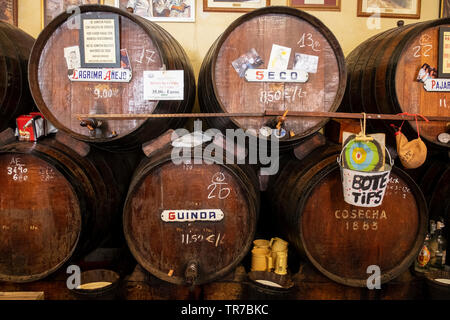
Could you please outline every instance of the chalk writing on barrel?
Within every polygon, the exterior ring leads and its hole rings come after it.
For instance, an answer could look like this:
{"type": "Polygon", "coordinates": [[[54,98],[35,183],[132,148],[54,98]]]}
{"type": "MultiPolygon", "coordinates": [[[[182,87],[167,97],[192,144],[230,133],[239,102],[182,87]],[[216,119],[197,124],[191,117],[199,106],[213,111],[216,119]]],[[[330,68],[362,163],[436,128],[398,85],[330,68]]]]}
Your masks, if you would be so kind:
{"type": "Polygon", "coordinates": [[[216,197],[215,192],[217,189],[217,197],[222,200],[227,198],[230,195],[231,189],[227,187],[225,187],[229,184],[225,182],[225,175],[221,172],[217,172],[213,177],[211,182],[212,182],[207,188],[207,190],[211,190],[208,196],[208,200],[216,197]]]}

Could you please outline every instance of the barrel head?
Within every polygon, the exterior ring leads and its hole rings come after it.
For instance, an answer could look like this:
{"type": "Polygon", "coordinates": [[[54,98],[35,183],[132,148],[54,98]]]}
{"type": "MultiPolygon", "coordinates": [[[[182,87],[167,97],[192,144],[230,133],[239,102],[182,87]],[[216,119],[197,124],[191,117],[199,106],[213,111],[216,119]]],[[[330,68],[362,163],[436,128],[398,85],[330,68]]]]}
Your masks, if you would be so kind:
{"type": "Polygon", "coordinates": [[[77,195],[63,174],[51,164],[33,155],[16,153],[0,153],[0,182],[2,189],[0,196],[0,280],[4,281],[25,282],[36,280],[44,277],[54,271],[70,258],[77,244],[81,228],[81,218],[77,195]]]}
{"type": "Polygon", "coordinates": [[[165,161],[151,170],[140,172],[134,179],[124,208],[124,230],[127,242],[132,253],[141,266],[160,279],[177,284],[187,284],[186,269],[192,264],[196,265],[195,284],[201,284],[217,279],[233,270],[244,257],[250,248],[255,230],[256,220],[255,195],[250,195],[236,173],[221,165],[189,164],[174,165],[171,161],[165,161]]]}

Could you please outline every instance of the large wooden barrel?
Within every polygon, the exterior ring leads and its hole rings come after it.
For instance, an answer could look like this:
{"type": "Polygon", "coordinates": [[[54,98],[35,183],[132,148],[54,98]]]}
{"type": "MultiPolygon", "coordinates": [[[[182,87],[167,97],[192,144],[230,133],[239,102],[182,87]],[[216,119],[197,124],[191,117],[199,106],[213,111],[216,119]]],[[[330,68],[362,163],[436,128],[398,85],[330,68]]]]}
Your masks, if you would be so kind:
{"type": "Polygon", "coordinates": [[[99,153],[93,150],[85,158],[52,138],[47,138],[37,143],[21,142],[12,143],[0,148],[0,182],[3,188],[0,197],[0,281],[27,282],[41,279],[55,271],[70,259],[77,259],[99,245],[108,237],[115,220],[121,221],[121,207],[126,194],[124,190],[131,179],[132,167],[131,157],[123,161],[114,154],[99,153]]]}
{"type": "MultiPolygon", "coordinates": [[[[336,111],[341,101],[345,90],[346,80],[345,60],[341,47],[333,34],[321,21],[305,12],[293,8],[277,6],[271,6],[250,12],[235,20],[213,44],[204,58],[199,75],[198,88],[199,104],[203,112],[248,113],[262,113],[266,111],[336,111]],[[287,69],[293,71],[296,55],[310,61],[309,78],[306,83],[284,82],[249,82],[240,76],[232,64],[242,56],[248,54],[247,62],[251,57],[257,61],[255,51],[264,62],[256,67],[260,69],[268,69],[273,45],[291,48],[287,69]]],[[[288,134],[281,141],[281,147],[285,149],[298,144],[304,137],[317,131],[325,125],[328,119],[324,118],[307,118],[289,117],[285,123],[288,134]],[[290,137],[291,129],[295,135],[290,137]]],[[[271,117],[222,117],[220,118],[208,118],[208,123],[211,127],[223,130],[227,128],[253,129],[257,132],[264,126],[273,121],[271,117]]]]}
{"type": "Polygon", "coordinates": [[[0,20],[0,132],[8,127],[15,127],[15,120],[17,116],[33,111],[35,107],[29,88],[28,82],[27,71],[28,59],[35,39],[18,28],[0,20]]]}
{"type": "MultiPolygon", "coordinates": [[[[155,276],[170,283],[182,285],[186,284],[199,285],[216,280],[234,270],[247,254],[254,238],[259,207],[259,192],[256,175],[251,168],[228,164],[196,164],[199,158],[192,158],[192,164],[175,165],[171,160],[171,150],[167,149],[150,158],[143,160],[135,172],[132,180],[124,207],[123,225],[125,237],[131,252],[141,266],[155,276]]],[[[206,157],[208,161],[214,160],[206,157]]]]}
{"type": "Polygon", "coordinates": [[[401,170],[394,166],[382,204],[374,208],[365,208],[349,205],[344,201],[340,171],[336,160],[341,147],[323,147],[301,161],[294,159],[286,160],[279,173],[270,184],[269,195],[279,232],[324,275],[341,284],[358,287],[365,287],[368,279],[373,273],[367,274],[367,268],[373,264],[381,268],[381,283],[387,282],[404,272],[410,265],[418,254],[426,233],[428,214],[425,200],[420,190],[411,178],[401,170]]]}
{"type": "MultiPolygon", "coordinates": [[[[442,157],[434,159],[425,172],[425,173],[421,179],[420,184],[421,189],[424,194],[428,204],[430,219],[438,220],[441,216],[445,221],[445,225],[444,232],[447,240],[450,236],[450,163],[447,155],[443,155],[442,157]]],[[[448,258],[446,264],[450,265],[448,258]]]]}
{"type": "Polygon", "coordinates": [[[41,33],[37,39],[30,56],[29,79],[32,94],[40,111],[59,129],[80,140],[93,143],[98,146],[112,150],[123,150],[133,148],[160,135],[170,128],[177,128],[183,126],[185,119],[177,118],[126,120],[104,120],[98,130],[92,131],[81,125],[75,114],[132,114],[153,113],[158,114],[191,112],[195,97],[195,79],[191,65],[186,54],[178,42],[163,29],[156,24],[120,9],[107,6],[80,6],[81,18],[119,18],[120,49],[126,50],[132,73],[131,82],[71,82],[68,77],[68,68],[65,57],[65,48],[80,46],[80,29],[75,27],[76,23],[69,14],[63,13],[53,20],[41,33]],[[183,100],[144,100],[144,71],[184,70],[183,100]]]}
{"type": "MultiPolygon", "coordinates": [[[[439,62],[439,28],[450,26],[450,19],[436,20],[412,24],[388,30],[372,37],[361,44],[348,55],[346,61],[347,65],[348,77],[346,92],[340,109],[353,112],[384,113],[390,114],[405,113],[418,113],[425,116],[441,116],[450,117],[450,92],[427,92],[424,88],[424,84],[417,80],[419,72],[424,64],[428,64],[431,68],[438,68],[439,62]]],[[[446,122],[433,121],[428,123],[419,122],[421,137],[433,146],[448,147],[448,143],[439,142],[438,135],[447,131],[446,122]]],[[[389,127],[391,122],[375,120],[369,123],[374,130],[393,132],[389,127]]],[[[406,123],[403,130],[410,139],[417,138],[417,128],[414,120],[406,123]]]]}

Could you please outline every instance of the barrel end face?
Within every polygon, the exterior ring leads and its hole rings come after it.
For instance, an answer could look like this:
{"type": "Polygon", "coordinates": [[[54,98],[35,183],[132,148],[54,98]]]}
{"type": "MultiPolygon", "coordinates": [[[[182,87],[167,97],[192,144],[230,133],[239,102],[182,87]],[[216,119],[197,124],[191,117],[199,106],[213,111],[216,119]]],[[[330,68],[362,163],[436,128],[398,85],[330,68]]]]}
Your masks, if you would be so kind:
{"type": "Polygon", "coordinates": [[[16,138],[14,130],[12,128],[8,128],[0,132],[0,147],[14,142],[16,141],[16,138]]]}
{"type": "Polygon", "coordinates": [[[315,133],[309,137],[302,143],[294,149],[294,153],[295,157],[299,160],[302,160],[306,157],[312,152],[318,148],[325,145],[327,141],[325,137],[319,132],[315,133]]]}
{"type": "Polygon", "coordinates": [[[142,144],[142,150],[147,157],[150,157],[157,152],[167,146],[172,142],[172,138],[178,138],[178,136],[174,131],[173,129],[169,129],[164,133],[160,136],[152,140],[146,142],[142,144]]]}
{"type": "Polygon", "coordinates": [[[80,141],[76,140],[67,134],[59,130],[56,134],[55,139],[59,142],[65,145],[74,151],[82,157],[86,157],[89,153],[90,151],[90,147],[87,143],[80,141]]]}

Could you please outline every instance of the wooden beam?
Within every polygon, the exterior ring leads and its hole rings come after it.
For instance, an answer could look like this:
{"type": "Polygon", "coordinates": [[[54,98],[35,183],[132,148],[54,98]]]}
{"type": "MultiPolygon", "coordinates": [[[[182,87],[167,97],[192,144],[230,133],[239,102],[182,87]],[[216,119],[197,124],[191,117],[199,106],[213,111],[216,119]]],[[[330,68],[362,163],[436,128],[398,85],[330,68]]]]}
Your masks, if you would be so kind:
{"type": "MultiPolygon", "coordinates": [[[[199,118],[222,117],[274,117],[283,115],[283,111],[266,111],[262,113],[187,113],[165,114],[75,114],[74,117],[78,117],[82,119],[93,118],[98,119],[121,120],[147,119],[154,118],[199,118]]],[[[348,119],[364,119],[364,115],[360,113],[329,112],[309,111],[292,111],[287,114],[287,118],[292,117],[306,117],[348,119]]],[[[366,114],[366,118],[370,120],[390,120],[394,121],[399,120],[412,121],[416,120],[414,116],[410,116],[390,114],[366,114]]],[[[425,116],[430,121],[443,121],[450,122],[450,116],[425,116]]],[[[417,117],[417,121],[426,121],[421,117],[417,117]]]]}
{"type": "Polygon", "coordinates": [[[0,292],[0,300],[44,300],[44,292],[0,292]]]}

